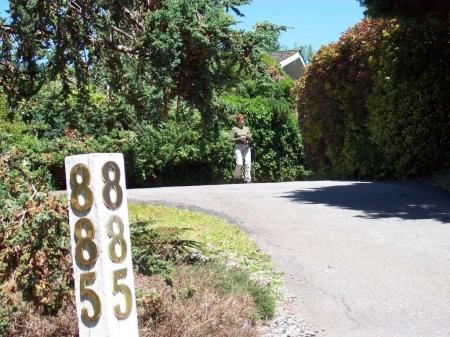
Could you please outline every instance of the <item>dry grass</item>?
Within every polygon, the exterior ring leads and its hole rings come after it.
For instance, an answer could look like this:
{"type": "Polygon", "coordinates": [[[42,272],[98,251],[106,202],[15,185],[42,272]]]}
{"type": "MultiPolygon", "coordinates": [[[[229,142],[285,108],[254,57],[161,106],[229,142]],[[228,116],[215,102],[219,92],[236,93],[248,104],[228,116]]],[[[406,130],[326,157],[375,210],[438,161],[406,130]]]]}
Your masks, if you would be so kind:
{"type": "Polygon", "coordinates": [[[13,316],[12,323],[5,335],[5,337],[53,337],[73,337],[78,336],[78,331],[75,307],[74,305],[70,305],[59,312],[58,316],[53,316],[43,315],[31,309],[25,309],[18,312],[13,316]]]}
{"type": "Polygon", "coordinates": [[[259,336],[257,329],[252,319],[255,308],[254,302],[249,294],[239,293],[228,296],[221,294],[221,290],[210,286],[211,282],[210,278],[215,276],[204,267],[202,275],[192,272],[186,267],[180,267],[174,275],[173,287],[167,286],[162,277],[147,277],[137,276],[137,287],[142,290],[141,300],[144,304],[139,307],[140,336],[145,337],[168,337],[172,336],[195,337],[206,337],[210,336],[221,337],[254,337],[259,336]]]}
{"type": "MultiPolygon", "coordinates": [[[[173,279],[169,281],[158,275],[149,277],[141,275],[136,275],[136,285],[138,301],[138,313],[140,337],[259,337],[259,329],[252,318],[255,310],[255,305],[250,295],[245,293],[237,293],[226,295],[219,289],[211,286],[214,274],[204,267],[201,273],[193,273],[189,266],[179,266],[174,274],[173,279]]],[[[43,316],[29,310],[21,311],[14,316],[13,322],[5,336],[10,337],[78,337],[75,308],[71,306],[63,310],[57,317],[43,316]]]]}

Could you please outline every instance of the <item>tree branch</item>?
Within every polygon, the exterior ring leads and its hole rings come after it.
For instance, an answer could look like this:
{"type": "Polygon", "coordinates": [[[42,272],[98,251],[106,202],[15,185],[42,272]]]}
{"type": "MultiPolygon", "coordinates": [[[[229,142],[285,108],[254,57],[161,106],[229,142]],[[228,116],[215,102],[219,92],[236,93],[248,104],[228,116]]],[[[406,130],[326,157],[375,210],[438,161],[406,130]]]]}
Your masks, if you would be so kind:
{"type": "Polygon", "coordinates": [[[113,30],[123,35],[129,39],[132,40],[136,39],[133,36],[119,28],[115,26],[112,26],[113,30]]]}
{"type": "Polygon", "coordinates": [[[10,26],[6,25],[0,25],[0,30],[1,30],[7,33],[13,33],[14,31],[10,26]]]}
{"type": "Polygon", "coordinates": [[[129,18],[138,28],[142,33],[143,30],[143,25],[141,23],[128,8],[124,7],[123,10],[123,11],[129,18]]]}

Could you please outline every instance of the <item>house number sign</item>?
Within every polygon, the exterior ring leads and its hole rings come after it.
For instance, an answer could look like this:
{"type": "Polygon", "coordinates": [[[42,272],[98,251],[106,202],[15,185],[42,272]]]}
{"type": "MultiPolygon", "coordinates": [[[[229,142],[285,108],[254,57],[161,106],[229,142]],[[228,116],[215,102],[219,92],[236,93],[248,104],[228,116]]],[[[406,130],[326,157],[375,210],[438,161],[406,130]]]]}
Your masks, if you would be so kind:
{"type": "Polygon", "coordinates": [[[132,264],[123,154],[96,153],[66,157],[65,161],[69,214],[77,312],[80,336],[137,337],[138,333],[136,305],[132,264]]]}

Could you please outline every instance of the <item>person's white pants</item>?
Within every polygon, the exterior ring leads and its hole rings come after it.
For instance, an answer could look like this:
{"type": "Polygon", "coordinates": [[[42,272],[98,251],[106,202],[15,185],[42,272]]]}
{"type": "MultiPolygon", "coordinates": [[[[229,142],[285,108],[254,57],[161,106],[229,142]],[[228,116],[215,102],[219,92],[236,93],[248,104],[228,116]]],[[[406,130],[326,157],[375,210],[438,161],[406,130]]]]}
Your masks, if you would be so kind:
{"type": "Polygon", "coordinates": [[[247,183],[251,182],[251,150],[249,146],[245,144],[235,144],[235,150],[236,166],[234,172],[234,179],[240,179],[242,166],[244,166],[244,178],[247,183]]]}

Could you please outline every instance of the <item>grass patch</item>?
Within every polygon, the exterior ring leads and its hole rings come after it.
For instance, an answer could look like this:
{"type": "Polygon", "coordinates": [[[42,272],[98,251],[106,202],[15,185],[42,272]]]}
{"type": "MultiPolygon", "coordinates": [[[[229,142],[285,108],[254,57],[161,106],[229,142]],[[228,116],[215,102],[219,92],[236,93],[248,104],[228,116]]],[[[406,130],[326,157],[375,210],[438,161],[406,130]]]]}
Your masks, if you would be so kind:
{"type": "Polygon", "coordinates": [[[190,270],[195,275],[201,276],[208,273],[211,286],[221,291],[223,295],[232,295],[240,293],[250,294],[254,301],[256,306],[253,316],[257,319],[269,319],[273,317],[276,299],[275,290],[281,283],[280,275],[275,271],[268,255],[262,252],[251,238],[240,229],[224,220],[204,213],[180,208],[176,208],[159,205],[136,203],[129,203],[130,218],[143,219],[148,222],[153,229],[174,230],[181,239],[200,243],[208,255],[212,255],[216,262],[210,263],[206,266],[195,266],[190,270]],[[270,279],[270,286],[261,285],[251,280],[250,274],[261,276],[265,276],[270,279]],[[225,263],[228,267],[224,268],[225,263]]]}
{"type": "Polygon", "coordinates": [[[219,290],[222,295],[227,296],[231,296],[242,293],[246,294],[250,294],[255,303],[256,307],[253,313],[253,318],[265,320],[273,318],[275,307],[275,301],[276,299],[274,293],[269,287],[260,285],[257,283],[251,280],[248,273],[238,268],[223,268],[223,265],[219,263],[211,263],[207,266],[198,267],[192,269],[192,273],[200,277],[203,275],[208,274],[208,284],[212,287],[219,290]]]}
{"type": "Polygon", "coordinates": [[[273,287],[278,287],[281,283],[281,277],[274,269],[269,256],[261,251],[253,240],[238,227],[220,218],[204,213],[181,208],[176,208],[159,205],[136,203],[129,203],[130,218],[141,220],[150,221],[155,228],[169,228],[181,230],[180,237],[187,240],[193,240],[202,243],[205,249],[207,254],[215,256],[219,258],[223,255],[223,260],[231,264],[234,262],[241,268],[251,273],[258,274],[267,275],[271,277],[273,287]]]}

